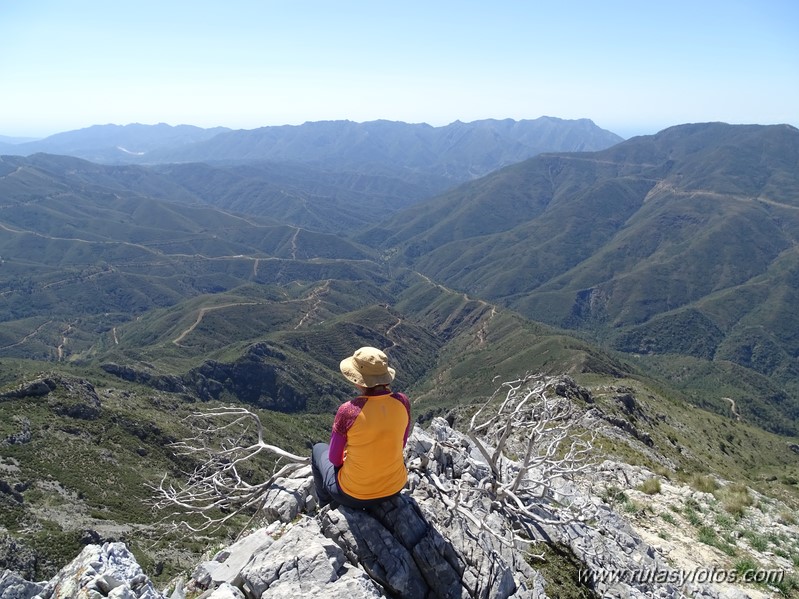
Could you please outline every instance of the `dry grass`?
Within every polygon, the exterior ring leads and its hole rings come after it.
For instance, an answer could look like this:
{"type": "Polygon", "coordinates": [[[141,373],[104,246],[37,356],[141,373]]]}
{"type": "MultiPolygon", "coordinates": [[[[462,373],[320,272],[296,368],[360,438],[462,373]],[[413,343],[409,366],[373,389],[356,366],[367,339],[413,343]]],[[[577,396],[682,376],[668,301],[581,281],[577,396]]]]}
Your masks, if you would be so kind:
{"type": "Polygon", "coordinates": [[[744,514],[746,508],[753,505],[753,500],[746,485],[739,483],[730,483],[714,491],[714,495],[721,504],[725,511],[737,518],[741,518],[744,514]]]}

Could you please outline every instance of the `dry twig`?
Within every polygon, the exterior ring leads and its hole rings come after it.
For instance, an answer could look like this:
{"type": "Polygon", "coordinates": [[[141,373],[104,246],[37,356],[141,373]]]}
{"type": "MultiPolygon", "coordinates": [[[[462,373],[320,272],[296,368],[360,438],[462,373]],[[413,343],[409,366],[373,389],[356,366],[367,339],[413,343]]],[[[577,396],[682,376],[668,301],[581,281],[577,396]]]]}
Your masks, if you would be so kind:
{"type": "Polygon", "coordinates": [[[239,515],[249,513],[256,515],[262,506],[266,492],[276,479],[288,476],[310,462],[308,457],[296,455],[265,442],[263,425],[257,415],[242,407],[222,407],[211,411],[193,414],[189,418],[198,432],[195,436],[173,444],[176,454],[198,458],[201,464],[191,473],[187,473],[185,482],[175,484],[168,482],[165,474],[158,486],[152,488],[155,494],[152,504],[157,509],[174,509],[166,518],[172,517],[175,527],[183,526],[194,532],[217,529],[239,515]],[[275,458],[275,463],[270,476],[258,483],[249,483],[239,470],[244,464],[250,467],[258,456],[275,458]],[[184,519],[187,514],[198,517],[199,524],[191,524],[184,519]],[[212,443],[220,438],[217,446],[212,443]]]}

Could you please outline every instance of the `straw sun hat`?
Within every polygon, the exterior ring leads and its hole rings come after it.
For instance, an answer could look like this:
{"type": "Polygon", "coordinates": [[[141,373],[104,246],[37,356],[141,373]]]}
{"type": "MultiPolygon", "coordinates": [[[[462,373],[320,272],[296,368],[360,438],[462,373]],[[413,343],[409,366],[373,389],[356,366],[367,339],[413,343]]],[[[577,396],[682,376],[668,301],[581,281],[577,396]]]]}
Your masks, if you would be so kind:
{"type": "Polygon", "coordinates": [[[368,388],[380,385],[388,385],[393,381],[396,370],[388,366],[388,358],[384,352],[374,347],[361,347],[351,356],[341,361],[340,369],[345,378],[356,385],[368,388]]]}

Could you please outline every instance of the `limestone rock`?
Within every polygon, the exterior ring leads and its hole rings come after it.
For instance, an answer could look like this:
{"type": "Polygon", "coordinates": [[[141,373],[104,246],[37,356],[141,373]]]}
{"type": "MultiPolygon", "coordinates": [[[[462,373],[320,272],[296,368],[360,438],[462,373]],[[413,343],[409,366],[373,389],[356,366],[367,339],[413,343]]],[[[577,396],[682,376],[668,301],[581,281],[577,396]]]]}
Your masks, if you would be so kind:
{"type": "Polygon", "coordinates": [[[7,399],[19,399],[29,397],[47,397],[47,401],[51,410],[58,415],[87,420],[93,420],[99,417],[101,408],[100,400],[93,385],[88,380],[56,375],[43,377],[21,385],[18,389],[0,394],[0,400],[7,399]]]}
{"type": "Polygon", "coordinates": [[[7,436],[1,444],[18,445],[29,443],[32,439],[31,424],[29,418],[25,417],[14,416],[11,420],[20,426],[20,430],[7,436]]]}
{"type": "Polygon", "coordinates": [[[113,363],[104,363],[100,367],[105,371],[124,380],[147,385],[159,390],[176,393],[187,393],[188,389],[179,377],[172,375],[155,374],[142,370],[137,370],[130,366],[126,365],[120,365],[113,363]]]}
{"type": "Polygon", "coordinates": [[[313,482],[310,465],[303,468],[292,477],[278,478],[267,492],[264,505],[264,512],[267,520],[273,521],[290,522],[294,520],[300,512],[308,510],[307,500],[313,493],[313,482]]]}
{"type": "Polygon", "coordinates": [[[101,402],[93,385],[88,381],[81,379],[70,379],[62,377],[57,380],[56,390],[60,392],[51,393],[48,399],[48,404],[51,410],[58,415],[83,420],[94,420],[100,417],[101,411],[101,402]]]}
{"type": "Polygon", "coordinates": [[[423,575],[415,563],[411,553],[378,521],[362,510],[354,510],[342,506],[336,510],[325,510],[322,516],[321,527],[325,535],[330,537],[350,562],[361,566],[371,577],[394,594],[399,594],[409,599],[424,598],[427,594],[427,586],[423,575]]]}
{"type": "Polygon", "coordinates": [[[86,546],[76,559],[66,566],[52,579],[45,586],[39,595],[44,599],[71,599],[75,597],[105,596],[117,599],[164,599],[142,571],[136,560],[122,542],[86,546]]]}
{"type": "Polygon", "coordinates": [[[5,568],[22,577],[33,578],[36,568],[36,553],[32,548],[27,546],[4,531],[0,530],[0,567],[5,568]]]}
{"type": "Polygon", "coordinates": [[[348,597],[352,599],[382,596],[365,572],[350,573],[344,551],[332,541],[323,536],[317,522],[311,519],[307,519],[289,529],[287,533],[267,548],[255,554],[241,572],[241,585],[247,599],[279,597],[310,596],[348,597]],[[360,588],[360,593],[352,594],[360,588]]]}
{"type": "Polygon", "coordinates": [[[217,555],[213,561],[204,562],[197,566],[192,577],[193,581],[199,586],[204,589],[227,583],[240,582],[240,573],[254,555],[261,553],[269,548],[274,543],[274,539],[263,529],[259,529],[242,538],[217,555]]]}
{"type": "Polygon", "coordinates": [[[36,380],[24,383],[17,389],[0,394],[0,399],[12,399],[28,397],[40,397],[48,394],[55,389],[56,385],[55,381],[51,378],[42,378],[36,380]]]}
{"type": "MultiPolygon", "coordinates": [[[[209,599],[268,599],[280,597],[379,598],[546,599],[547,583],[526,559],[531,548],[527,541],[554,543],[569,549],[584,575],[593,578],[593,591],[603,597],[678,599],[686,595],[706,599],[746,596],[704,585],[642,579],[604,577],[607,572],[670,572],[670,565],[654,546],[647,543],[631,524],[596,494],[597,487],[632,489],[654,475],[649,469],[607,461],[599,465],[582,481],[548,481],[547,493],[527,501],[525,513],[511,512],[496,493],[491,468],[472,440],[449,426],[445,419],[433,418],[426,430],[415,425],[406,446],[406,461],[411,467],[407,486],[402,493],[366,510],[329,506],[318,509],[307,498],[313,497],[312,480],[308,467],[278,481],[265,495],[263,528],[258,528],[197,567],[187,585],[191,595],[209,599]],[[567,501],[584,507],[586,519],[570,519],[562,506],[567,501]]],[[[39,592],[42,599],[74,597],[114,597],[118,599],[162,599],[121,542],[89,546],[39,592]]],[[[0,582],[25,594],[35,587],[4,575],[0,582]]],[[[559,396],[582,401],[579,391],[565,382],[559,396]]],[[[520,465],[505,457],[498,468],[517,473],[520,465]]],[[[183,599],[182,586],[174,592],[173,599],[183,599]]],[[[23,594],[8,597],[30,599],[23,594]]]]}
{"type": "Polygon", "coordinates": [[[0,597],[3,599],[31,599],[40,593],[44,587],[44,583],[35,583],[27,581],[17,574],[9,570],[5,570],[0,576],[0,597]]]}
{"type": "Polygon", "coordinates": [[[238,588],[227,582],[224,582],[209,595],[207,595],[206,599],[245,599],[244,593],[238,588]]]}

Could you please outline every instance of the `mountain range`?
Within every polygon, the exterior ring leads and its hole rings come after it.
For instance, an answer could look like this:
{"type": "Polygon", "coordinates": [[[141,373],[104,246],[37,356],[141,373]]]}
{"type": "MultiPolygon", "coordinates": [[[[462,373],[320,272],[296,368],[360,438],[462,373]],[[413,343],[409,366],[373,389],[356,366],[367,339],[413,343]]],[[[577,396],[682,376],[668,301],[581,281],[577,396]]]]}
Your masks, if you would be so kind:
{"type": "MultiPolygon", "coordinates": [[[[77,473],[53,470],[49,476],[80,495],[90,513],[118,523],[130,512],[144,526],[142,479],[192,466],[165,449],[185,430],[180,420],[200,402],[244,405],[273,414],[282,443],[298,453],[328,433],[333,410],[351,392],[338,373],[338,360],[362,344],[382,347],[399,366],[396,385],[409,391],[420,424],[491,395],[497,382],[532,372],[569,375],[592,387],[609,421],[636,444],[608,442],[601,450],[649,466],[748,478],[787,496],[796,491],[799,465],[787,446],[799,435],[799,323],[796,316],[799,219],[799,131],[792,127],[691,123],[623,141],[585,121],[567,122],[546,118],[528,122],[488,121],[437,128],[419,125],[336,122],[241,132],[162,128],[140,130],[153,143],[143,157],[93,162],[77,156],[19,152],[0,157],[0,429],[4,463],[18,469],[19,498],[54,447],[67,454],[77,473]],[[92,478],[92,465],[107,458],[118,463],[119,498],[92,478]],[[27,382],[45,371],[48,390],[27,382]],[[539,139],[526,128],[545,127],[539,139]],[[646,417],[632,408],[647,404],[646,417]]],[[[12,510],[0,524],[10,529],[35,517],[12,494],[0,495],[12,510]]],[[[78,154],[109,140],[126,129],[99,127],[78,154]]],[[[42,506],[57,501],[41,489],[42,506]]],[[[36,533],[42,552],[50,537],[36,533]]]]}
{"type": "MultiPolygon", "coordinates": [[[[785,420],[789,431],[799,415],[796,401],[799,377],[799,323],[796,312],[799,265],[799,131],[789,126],[734,126],[712,123],[674,127],[653,136],[639,137],[599,152],[541,155],[452,190],[420,206],[398,212],[379,226],[387,232],[380,245],[399,256],[397,261],[445,285],[509,307],[532,319],[590,335],[594,340],[632,355],[669,355],[747,370],[749,377],[768,378],[777,384],[757,398],[743,398],[745,385],[720,386],[719,392],[747,403],[769,404],[774,422],[785,420]]],[[[358,236],[362,242],[375,237],[372,230],[358,236]]],[[[689,369],[682,360],[674,360],[677,370],[689,369]]]]}
{"type": "Polygon", "coordinates": [[[59,339],[56,329],[72,331],[74,360],[94,347],[89,332],[101,322],[120,323],[154,308],[172,306],[199,294],[231,292],[241,285],[326,280],[390,282],[392,269],[419,273],[432,282],[512,310],[529,319],[569,331],[675,379],[700,404],[726,410],[724,396],[737,401],[746,415],[779,432],[794,433],[799,409],[799,329],[796,316],[799,222],[799,132],[790,126],[738,126],[710,123],[679,126],[594,152],[544,153],[426,199],[443,181],[418,176],[415,181],[305,165],[268,162],[228,164],[101,165],[63,156],[3,157],[0,166],[0,246],[5,304],[1,351],[28,357],[51,357],[58,343],[36,344],[37,337],[59,339]],[[715,376],[727,381],[713,398],[703,392],[715,376]]]}
{"type": "Polygon", "coordinates": [[[602,149],[619,142],[622,138],[598,127],[589,119],[565,120],[549,116],[531,120],[484,120],[465,123],[458,121],[442,127],[382,120],[360,123],[349,121],[308,122],[298,126],[270,126],[251,130],[205,129],[184,125],[173,127],[163,124],[151,126],[135,124],[125,126],[105,125],[57,134],[41,140],[18,144],[0,144],[0,154],[30,155],[41,152],[79,157],[95,162],[119,164],[134,163],[142,164],[204,162],[261,162],[295,163],[337,171],[353,171],[375,175],[419,174],[434,175],[450,182],[476,178],[500,167],[523,160],[544,151],[581,151],[602,149]]]}

